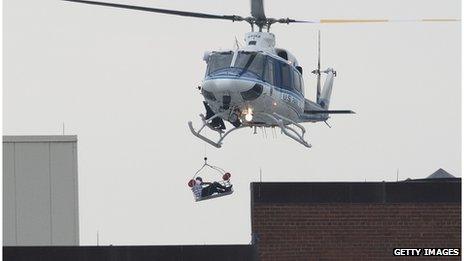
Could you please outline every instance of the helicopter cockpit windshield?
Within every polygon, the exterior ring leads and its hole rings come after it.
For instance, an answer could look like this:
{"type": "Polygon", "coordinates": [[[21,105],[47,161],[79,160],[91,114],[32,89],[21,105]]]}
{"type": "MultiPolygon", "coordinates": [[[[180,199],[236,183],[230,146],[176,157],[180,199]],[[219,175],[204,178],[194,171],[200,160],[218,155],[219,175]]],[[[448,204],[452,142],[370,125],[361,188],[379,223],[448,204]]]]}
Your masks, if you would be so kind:
{"type": "Polygon", "coordinates": [[[208,75],[217,71],[225,68],[229,68],[231,64],[233,56],[233,51],[228,51],[230,52],[215,52],[211,54],[208,60],[208,66],[207,73],[208,75]]]}
{"type": "Polygon", "coordinates": [[[262,79],[264,74],[264,67],[266,59],[266,56],[262,54],[257,52],[253,52],[241,51],[236,54],[236,58],[234,64],[231,64],[234,56],[234,52],[228,51],[230,52],[215,52],[210,55],[208,60],[208,64],[207,75],[210,75],[227,68],[230,68],[229,72],[233,72],[233,74],[243,75],[247,75],[251,76],[250,73],[254,75],[253,78],[258,77],[256,78],[262,79]]]}
{"type": "Polygon", "coordinates": [[[240,73],[241,74],[248,72],[255,74],[258,78],[262,79],[264,71],[264,66],[265,56],[260,53],[254,52],[247,52],[243,51],[238,53],[237,58],[233,67],[236,68],[242,69],[240,73]]]}
{"type": "Polygon", "coordinates": [[[209,56],[208,61],[207,75],[212,76],[216,76],[224,74],[232,75],[239,77],[254,78],[286,90],[301,94],[304,93],[303,83],[301,73],[293,66],[286,62],[261,52],[240,51],[236,52],[229,51],[227,52],[214,52],[209,56]]]}

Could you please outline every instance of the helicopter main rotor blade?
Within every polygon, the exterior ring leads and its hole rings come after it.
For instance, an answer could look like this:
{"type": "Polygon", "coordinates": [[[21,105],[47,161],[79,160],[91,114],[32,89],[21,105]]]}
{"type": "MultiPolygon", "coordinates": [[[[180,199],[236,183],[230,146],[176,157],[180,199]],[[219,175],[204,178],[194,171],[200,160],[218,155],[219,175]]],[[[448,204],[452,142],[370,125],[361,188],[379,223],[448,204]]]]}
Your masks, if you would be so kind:
{"type": "Polygon", "coordinates": [[[216,15],[203,13],[182,11],[154,8],[128,5],[112,3],[81,0],[62,0],[64,1],[96,5],[128,9],[158,13],[168,14],[175,15],[183,16],[200,18],[215,19],[219,19],[235,21],[243,21],[244,19],[243,17],[235,15],[216,15]]]}
{"type": "Polygon", "coordinates": [[[302,23],[325,24],[330,24],[353,23],[386,23],[407,22],[457,22],[462,20],[460,19],[443,19],[439,18],[425,19],[331,19],[309,20],[295,20],[287,18],[285,19],[280,19],[276,21],[282,23],[302,23]]]}
{"type": "Polygon", "coordinates": [[[451,22],[462,21],[459,19],[331,19],[309,20],[298,20],[287,18],[276,19],[272,18],[266,18],[264,11],[263,0],[251,0],[251,11],[252,17],[244,17],[236,15],[219,15],[203,13],[182,11],[156,8],[129,5],[112,3],[82,0],[61,0],[64,1],[95,5],[106,6],[111,7],[143,11],[190,17],[225,20],[236,21],[246,21],[251,25],[256,24],[261,30],[265,25],[269,29],[272,24],[277,23],[301,23],[324,24],[358,23],[374,23],[397,22],[451,22]]]}
{"type": "Polygon", "coordinates": [[[264,0],[250,0],[251,2],[251,15],[257,20],[265,20],[266,18],[264,10],[263,1],[264,0]]]}

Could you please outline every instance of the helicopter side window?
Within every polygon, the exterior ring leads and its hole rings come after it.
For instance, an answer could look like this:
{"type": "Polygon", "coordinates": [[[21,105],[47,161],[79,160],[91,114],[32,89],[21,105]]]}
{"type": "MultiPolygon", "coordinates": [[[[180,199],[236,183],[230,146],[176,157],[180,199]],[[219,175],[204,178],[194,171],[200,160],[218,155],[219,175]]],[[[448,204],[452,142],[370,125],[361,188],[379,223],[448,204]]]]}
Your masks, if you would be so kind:
{"type": "Polygon", "coordinates": [[[292,88],[291,84],[292,78],[291,69],[289,65],[285,63],[280,63],[280,69],[281,83],[281,87],[288,90],[292,90],[292,88]]]}
{"type": "Polygon", "coordinates": [[[274,76],[274,63],[272,59],[267,59],[266,64],[265,74],[264,77],[265,82],[267,82],[272,85],[276,84],[275,83],[274,76]]]}
{"type": "Polygon", "coordinates": [[[243,69],[242,73],[244,73],[248,71],[253,73],[257,75],[259,78],[263,78],[264,66],[265,56],[259,53],[255,52],[239,52],[237,58],[235,62],[234,67],[238,68],[243,69]]]}
{"type": "Polygon", "coordinates": [[[298,75],[297,71],[293,70],[293,84],[294,90],[295,88],[298,92],[302,93],[301,79],[299,73],[298,75]]]}
{"type": "Polygon", "coordinates": [[[277,55],[282,58],[286,60],[288,60],[288,55],[286,51],[282,50],[281,50],[277,52],[277,55]]]}
{"type": "Polygon", "coordinates": [[[226,68],[230,67],[232,60],[233,56],[233,52],[223,52],[219,53],[212,53],[208,61],[208,66],[207,73],[210,74],[216,71],[226,68]]]}

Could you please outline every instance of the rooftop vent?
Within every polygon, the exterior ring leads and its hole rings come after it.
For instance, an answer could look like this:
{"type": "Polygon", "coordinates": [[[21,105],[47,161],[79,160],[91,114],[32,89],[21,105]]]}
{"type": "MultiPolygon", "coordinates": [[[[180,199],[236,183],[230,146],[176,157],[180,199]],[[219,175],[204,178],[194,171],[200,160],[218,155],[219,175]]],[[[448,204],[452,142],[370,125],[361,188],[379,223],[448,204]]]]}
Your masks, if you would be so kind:
{"type": "Polygon", "coordinates": [[[446,171],[441,168],[440,168],[432,174],[427,177],[427,179],[436,179],[451,178],[455,178],[455,177],[446,171]]]}

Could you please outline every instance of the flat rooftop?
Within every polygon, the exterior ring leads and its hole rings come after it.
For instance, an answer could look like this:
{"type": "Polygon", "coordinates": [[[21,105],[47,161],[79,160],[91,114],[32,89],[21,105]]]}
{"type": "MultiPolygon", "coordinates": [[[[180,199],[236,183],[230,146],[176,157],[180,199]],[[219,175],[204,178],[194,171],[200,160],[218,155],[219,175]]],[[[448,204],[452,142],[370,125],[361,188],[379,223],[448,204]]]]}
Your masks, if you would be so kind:
{"type": "Polygon", "coordinates": [[[77,135],[4,135],[3,138],[3,142],[19,143],[24,142],[22,143],[39,142],[77,142],[77,135]]]}
{"type": "Polygon", "coordinates": [[[410,180],[395,182],[255,182],[251,183],[251,204],[288,203],[461,203],[461,178],[447,178],[445,179],[432,179],[410,180]]]}

